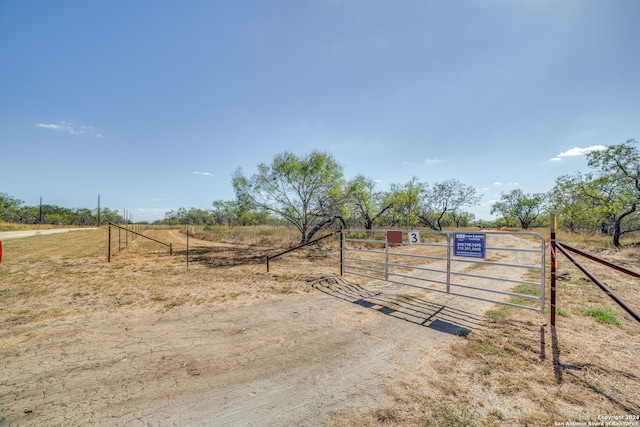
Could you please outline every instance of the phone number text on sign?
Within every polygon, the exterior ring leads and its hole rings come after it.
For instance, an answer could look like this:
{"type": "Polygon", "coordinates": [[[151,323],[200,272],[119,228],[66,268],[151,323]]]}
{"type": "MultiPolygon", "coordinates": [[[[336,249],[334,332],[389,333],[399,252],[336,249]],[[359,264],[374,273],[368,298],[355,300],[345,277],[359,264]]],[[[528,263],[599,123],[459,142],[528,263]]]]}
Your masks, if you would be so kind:
{"type": "Polygon", "coordinates": [[[454,256],[480,258],[486,258],[486,245],[485,243],[486,237],[485,233],[454,233],[454,256]]]}

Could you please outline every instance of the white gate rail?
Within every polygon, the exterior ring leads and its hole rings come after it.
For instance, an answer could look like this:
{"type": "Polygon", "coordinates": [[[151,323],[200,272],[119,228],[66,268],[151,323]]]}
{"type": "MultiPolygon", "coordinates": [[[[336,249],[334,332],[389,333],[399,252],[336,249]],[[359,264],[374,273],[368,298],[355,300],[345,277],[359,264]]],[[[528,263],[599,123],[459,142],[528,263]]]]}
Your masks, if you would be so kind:
{"type": "Polygon", "coordinates": [[[543,312],[545,296],[545,241],[542,235],[532,232],[509,232],[487,231],[479,232],[415,230],[392,231],[384,230],[348,229],[342,232],[342,255],[343,273],[361,276],[413,287],[543,312]]]}

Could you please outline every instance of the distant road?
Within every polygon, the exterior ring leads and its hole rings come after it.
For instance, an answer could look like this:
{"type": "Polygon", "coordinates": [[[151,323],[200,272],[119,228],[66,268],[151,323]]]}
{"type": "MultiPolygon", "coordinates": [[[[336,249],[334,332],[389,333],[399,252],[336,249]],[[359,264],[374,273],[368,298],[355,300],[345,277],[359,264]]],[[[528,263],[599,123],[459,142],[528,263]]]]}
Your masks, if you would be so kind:
{"type": "Polygon", "coordinates": [[[54,234],[59,233],[63,233],[72,231],[93,230],[96,228],[63,228],[61,229],[50,229],[38,230],[18,231],[0,232],[0,241],[5,240],[28,237],[38,235],[54,234]]]}

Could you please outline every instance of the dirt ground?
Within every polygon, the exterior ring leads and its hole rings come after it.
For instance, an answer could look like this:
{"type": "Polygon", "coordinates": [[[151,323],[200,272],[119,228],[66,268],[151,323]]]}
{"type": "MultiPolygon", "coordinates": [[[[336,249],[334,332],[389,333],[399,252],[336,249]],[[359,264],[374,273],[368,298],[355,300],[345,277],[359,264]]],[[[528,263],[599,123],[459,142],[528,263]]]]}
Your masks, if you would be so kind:
{"type": "MultiPolygon", "coordinates": [[[[124,310],[95,310],[85,315],[68,316],[44,322],[12,325],[0,332],[2,360],[0,388],[0,426],[206,426],[242,425],[251,426],[315,426],[329,423],[333,413],[349,408],[365,408],[383,404],[388,398],[383,384],[429,362],[429,358],[480,326],[484,312],[495,305],[486,302],[413,289],[372,280],[313,273],[294,283],[302,292],[264,294],[259,298],[240,298],[222,303],[210,302],[160,311],[134,307],[124,310]]],[[[215,243],[192,240],[192,250],[213,247],[215,243]]],[[[255,265],[256,273],[265,266],[255,265]]]]}

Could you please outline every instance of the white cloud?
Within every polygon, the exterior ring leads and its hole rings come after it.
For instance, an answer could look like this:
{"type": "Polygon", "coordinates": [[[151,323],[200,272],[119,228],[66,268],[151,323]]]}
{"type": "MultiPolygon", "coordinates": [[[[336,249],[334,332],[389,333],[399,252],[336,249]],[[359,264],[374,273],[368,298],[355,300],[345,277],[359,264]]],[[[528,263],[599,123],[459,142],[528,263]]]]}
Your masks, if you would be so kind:
{"type": "Polygon", "coordinates": [[[402,166],[417,167],[421,168],[425,166],[436,165],[434,164],[444,163],[444,161],[439,159],[430,158],[426,158],[423,162],[410,161],[406,160],[402,161],[402,166]]]}
{"type": "Polygon", "coordinates": [[[581,156],[585,155],[590,152],[604,150],[608,147],[601,145],[595,145],[583,148],[578,147],[574,147],[557,155],[557,156],[549,160],[554,161],[561,161],[562,158],[569,157],[581,156]]]}
{"type": "Polygon", "coordinates": [[[194,175],[209,176],[213,176],[213,174],[209,172],[195,171],[193,173],[194,175]]]}
{"type": "Polygon", "coordinates": [[[65,130],[64,126],[56,124],[36,124],[37,127],[54,130],[60,131],[64,131],[65,130]]]}
{"type": "Polygon", "coordinates": [[[493,185],[496,186],[501,186],[502,184],[501,182],[497,181],[498,182],[494,182],[493,185]]]}
{"type": "Polygon", "coordinates": [[[96,138],[101,138],[104,136],[101,134],[96,132],[95,128],[88,126],[80,125],[82,126],[77,126],[71,123],[63,121],[56,123],[39,123],[34,126],[38,127],[56,131],[64,132],[73,135],[79,135],[88,136],[96,138]]]}
{"type": "Polygon", "coordinates": [[[442,163],[442,160],[438,159],[432,159],[428,158],[426,159],[425,160],[425,164],[429,165],[434,164],[442,163]]]}

